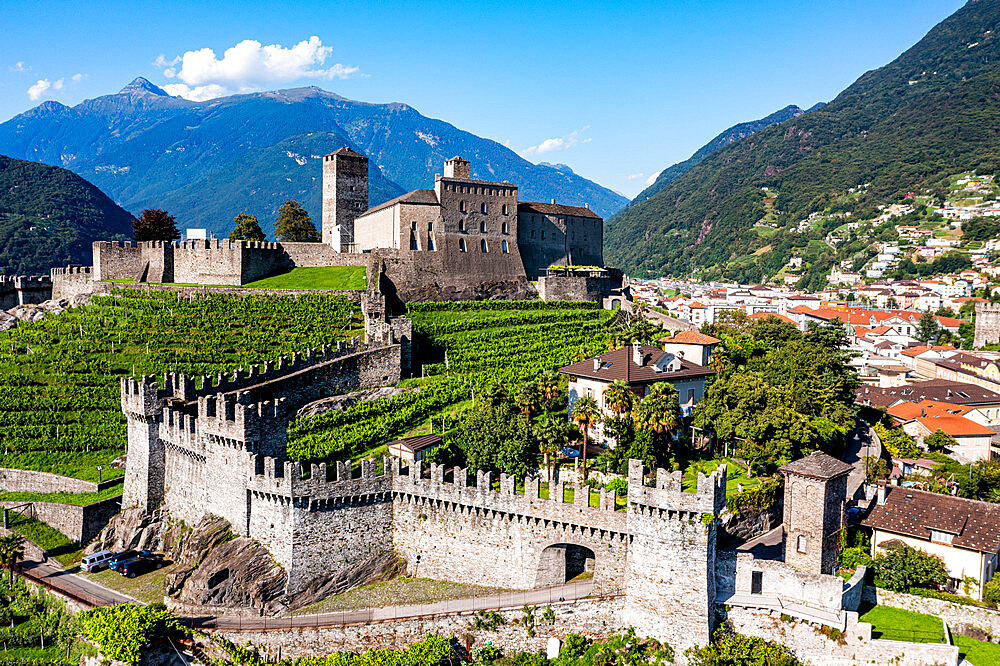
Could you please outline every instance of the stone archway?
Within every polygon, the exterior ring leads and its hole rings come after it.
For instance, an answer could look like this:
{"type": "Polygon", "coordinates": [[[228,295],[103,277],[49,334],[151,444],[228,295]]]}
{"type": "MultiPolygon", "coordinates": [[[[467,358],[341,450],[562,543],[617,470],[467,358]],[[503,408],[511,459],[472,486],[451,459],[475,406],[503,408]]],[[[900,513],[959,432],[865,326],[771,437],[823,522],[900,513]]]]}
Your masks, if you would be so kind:
{"type": "Polygon", "coordinates": [[[595,570],[596,560],[595,552],[589,547],[571,543],[556,543],[548,546],[540,552],[535,580],[535,587],[544,587],[562,584],[586,575],[593,576],[595,570]]]}

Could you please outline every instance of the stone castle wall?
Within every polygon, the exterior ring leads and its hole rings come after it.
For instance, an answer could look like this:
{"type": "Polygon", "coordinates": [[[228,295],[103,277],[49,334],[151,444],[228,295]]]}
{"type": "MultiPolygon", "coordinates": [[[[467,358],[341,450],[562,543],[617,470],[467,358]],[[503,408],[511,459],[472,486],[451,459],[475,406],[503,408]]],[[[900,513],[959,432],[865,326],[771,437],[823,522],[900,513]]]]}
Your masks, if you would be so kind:
{"type": "MultiPolygon", "coordinates": [[[[112,497],[86,505],[73,505],[51,502],[32,502],[34,517],[60,531],[77,544],[85,544],[98,534],[108,522],[120,509],[121,497],[112,497]]],[[[25,505],[24,501],[0,501],[0,506],[9,508],[25,505]]]]}
{"type": "Polygon", "coordinates": [[[121,483],[121,479],[111,479],[100,482],[88,481],[46,472],[7,468],[0,468],[0,487],[7,491],[16,492],[51,493],[59,492],[72,493],[82,493],[99,492],[121,483]]]}
{"type": "Polygon", "coordinates": [[[51,298],[52,294],[52,280],[47,276],[8,276],[0,275],[0,310],[8,310],[19,305],[34,304],[40,303],[51,298]]]}

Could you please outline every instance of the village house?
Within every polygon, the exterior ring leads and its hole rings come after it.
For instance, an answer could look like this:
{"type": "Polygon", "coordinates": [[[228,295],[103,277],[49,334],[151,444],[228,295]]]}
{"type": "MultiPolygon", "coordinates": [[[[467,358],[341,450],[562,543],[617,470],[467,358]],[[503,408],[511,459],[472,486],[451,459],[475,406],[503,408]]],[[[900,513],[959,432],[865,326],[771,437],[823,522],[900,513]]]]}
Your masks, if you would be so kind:
{"type": "Polygon", "coordinates": [[[442,443],[442,436],[435,434],[427,434],[399,439],[393,441],[388,444],[388,451],[390,455],[397,457],[409,462],[418,462],[424,460],[426,456],[442,443]]]}
{"type": "Polygon", "coordinates": [[[893,546],[905,545],[941,558],[948,573],[948,591],[981,600],[983,586],[995,575],[1000,557],[1000,505],[902,487],[879,487],[876,505],[862,524],[872,530],[871,551],[872,558],[893,546]],[[971,584],[965,585],[968,577],[971,584]]]}
{"type": "Polygon", "coordinates": [[[890,407],[887,411],[901,426],[904,432],[913,437],[921,448],[925,448],[924,441],[926,437],[939,430],[952,437],[958,445],[954,447],[947,447],[944,452],[962,463],[967,463],[1000,458],[1000,448],[993,446],[992,439],[995,434],[994,430],[966,416],[976,408],[927,400],[916,402],[901,402],[890,407]]]}

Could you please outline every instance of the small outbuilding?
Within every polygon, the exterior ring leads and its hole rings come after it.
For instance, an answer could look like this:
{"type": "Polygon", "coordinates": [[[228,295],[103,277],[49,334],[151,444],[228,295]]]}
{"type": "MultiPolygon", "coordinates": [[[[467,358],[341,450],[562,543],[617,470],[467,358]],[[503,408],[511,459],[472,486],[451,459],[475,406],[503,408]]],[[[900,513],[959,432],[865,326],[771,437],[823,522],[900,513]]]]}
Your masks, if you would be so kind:
{"type": "Polygon", "coordinates": [[[389,454],[404,460],[411,462],[423,461],[429,453],[442,443],[442,439],[440,435],[434,434],[426,434],[412,437],[398,439],[393,441],[388,444],[388,448],[389,454]]]}

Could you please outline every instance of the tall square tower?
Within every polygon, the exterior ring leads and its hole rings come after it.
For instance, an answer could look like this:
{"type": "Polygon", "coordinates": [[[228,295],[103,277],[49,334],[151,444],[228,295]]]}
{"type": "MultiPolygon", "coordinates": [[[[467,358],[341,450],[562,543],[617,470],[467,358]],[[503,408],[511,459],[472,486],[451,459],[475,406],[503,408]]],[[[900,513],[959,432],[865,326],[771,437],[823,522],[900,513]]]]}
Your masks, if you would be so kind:
{"type": "Polygon", "coordinates": [[[323,243],[333,246],[337,252],[354,252],[354,219],[368,209],[368,158],[346,147],[324,156],[323,169],[322,238],[323,243]]]}
{"type": "Polygon", "coordinates": [[[810,573],[834,574],[837,566],[839,533],[844,523],[847,481],[852,466],[817,450],[810,455],[783,466],[778,470],[785,475],[784,502],[785,562],[799,571],[810,573]]]}

